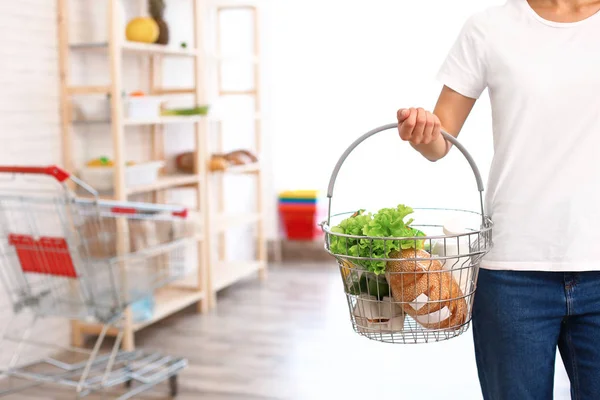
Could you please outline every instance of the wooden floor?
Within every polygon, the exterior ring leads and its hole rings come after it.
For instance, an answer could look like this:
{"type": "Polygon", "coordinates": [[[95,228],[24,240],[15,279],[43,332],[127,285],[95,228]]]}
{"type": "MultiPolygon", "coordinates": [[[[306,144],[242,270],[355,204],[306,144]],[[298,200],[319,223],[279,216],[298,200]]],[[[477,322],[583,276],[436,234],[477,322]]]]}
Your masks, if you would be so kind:
{"type": "MultiPolygon", "coordinates": [[[[168,354],[186,357],[190,365],[179,375],[180,400],[355,400],[391,399],[408,400],[452,399],[481,400],[472,350],[470,333],[445,343],[426,345],[392,345],[373,342],[356,335],[349,324],[347,305],[340,285],[339,274],[332,263],[325,264],[272,266],[268,280],[262,283],[253,278],[220,292],[218,310],[208,315],[197,315],[192,308],[141,331],[136,338],[138,347],[158,350],[168,354]]],[[[74,399],[73,392],[52,386],[43,386],[4,398],[13,400],[74,399]]],[[[137,399],[168,399],[167,384],[160,384],[152,390],[141,395],[137,399]]],[[[91,395],[87,399],[115,399],[117,394],[91,395]]],[[[49,333],[58,334],[56,325],[49,333]]],[[[564,382],[559,389],[565,392],[564,382]]]]}

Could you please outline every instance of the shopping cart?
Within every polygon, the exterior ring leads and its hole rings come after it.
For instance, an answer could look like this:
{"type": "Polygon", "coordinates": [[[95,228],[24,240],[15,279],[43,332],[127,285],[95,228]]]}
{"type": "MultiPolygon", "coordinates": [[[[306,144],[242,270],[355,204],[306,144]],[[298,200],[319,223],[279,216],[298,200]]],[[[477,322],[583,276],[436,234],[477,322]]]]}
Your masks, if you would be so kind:
{"type": "Polygon", "coordinates": [[[482,179],[474,160],[463,146],[452,136],[443,132],[445,139],[458,148],[467,160],[475,176],[479,193],[481,212],[451,209],[413,208],[398,207],[395,215],[412,216],[410,221],[393,221],[411,234],[405,236],[395,237],[368,235],[369,229],[363,227],[380,216],[362,210],[333,215],[331,205],[335,182],[340,169],[348,156],[363,141],[380,132],[390,129],[397,129],[397,124],[389,124],[375,129],[358,138],[342,155],[332,173],[328,189],[329,208],[328,217],[321,225],[325,235],[325,250],[338,261],[353,328],[358,334],[376,341],[401,344],[436,342],[457,337],[468,330],[480,261],[492,248],[492,221],[484,212],[482,179]],[[460,229],[445,227],[443,221],[461,221],[460,229]]]}
{"type": "Polygon", "coordinates": [[[0,350],[2,356],[10,355],[7,366],[0,374],[11,384],[8,389],[0,392],[0,397],[46,383],[58,384],[73,389],[78,398],[120,385],[128,389],[119,399],[127,399],[168,379],[172,396],[177,394],[177,373],[187,366],[186,359],[139,351],[120,351],[124,333],[122,322],[128,306],[145,303],[155,290],[182,277],[185,271],[185,250],[191,236],[185,223],[187,210],[178,206],[99,200],[96,190],[57,167],[0,167],[0,278],[8,297],[12,319],[0,331],[0,344],[8,347],[0,350]],[[98,323],[103,327],[92,350],[60,346],[31,338],[36,322],[52,317],[61,317],[98,323]],[[47,357],[27,362],[23,361],[25,345],[35,346],[36,359],[44,348],[57,348],[62,351],[47,357]],[[102,355],[101,348],[109,330],[116,331],[114,344],[102,355]],[[80,192],[87,192],[88,196],[76,196],[80,192]],[[17,386],[13,381],[26,382],[17,386]]]}

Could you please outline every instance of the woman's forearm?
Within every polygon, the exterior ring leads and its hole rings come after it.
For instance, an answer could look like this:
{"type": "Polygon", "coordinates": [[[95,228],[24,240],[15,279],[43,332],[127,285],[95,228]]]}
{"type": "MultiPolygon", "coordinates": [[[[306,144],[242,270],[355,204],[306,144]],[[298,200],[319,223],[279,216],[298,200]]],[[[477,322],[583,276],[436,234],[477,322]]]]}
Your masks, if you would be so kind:
{"type": "Polygon", "coordinates": [[[435,140],[430,143],[426,144],[417,144],[411,143],[411,146],[420,153],[428,160],[434,162],[446,156],[450,148],[450,146],[443,136],[439,135],[435,140]]]}

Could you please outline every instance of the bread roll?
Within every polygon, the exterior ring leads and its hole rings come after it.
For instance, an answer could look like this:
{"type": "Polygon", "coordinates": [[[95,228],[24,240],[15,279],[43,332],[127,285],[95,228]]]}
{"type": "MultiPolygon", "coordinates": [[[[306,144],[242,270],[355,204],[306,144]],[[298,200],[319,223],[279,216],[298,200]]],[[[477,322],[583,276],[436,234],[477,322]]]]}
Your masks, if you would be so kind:
{"type": "Polygon", "coordinates": [[[439,329],[452,328],[457,329],[466,321],[467,313],[467,305],[459,286],[448,271],[444,271],[440,262],[431,258],[430,254],[424,250],[407,249],[391,252],[389,257],[398,260],[386,262],[386,274],[394,300],[401,303],[405,312],[427,329],[439,329]],[[442,321],[424,323],[422,318],[417,317],[434,313],[445,307],[450,311],[450,316],[442,321]],[[410,303],[423,294],[428,297],[428,303],[416,310],[410,303]]]}

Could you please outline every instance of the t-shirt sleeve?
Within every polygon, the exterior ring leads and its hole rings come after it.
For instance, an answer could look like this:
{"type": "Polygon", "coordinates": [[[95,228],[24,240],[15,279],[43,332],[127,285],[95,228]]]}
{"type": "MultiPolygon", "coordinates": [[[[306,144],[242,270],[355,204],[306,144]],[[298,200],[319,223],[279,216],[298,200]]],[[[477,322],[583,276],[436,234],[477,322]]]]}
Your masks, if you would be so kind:
{"type": "Polygon", "coordinates": [[[475,17],[471,17],[464,25],[441,66],[437,74],[437,80],[450,88],[463,95],[477,100],[487,86],[484,36],[480,24],[476,21],[475,17]]]}

